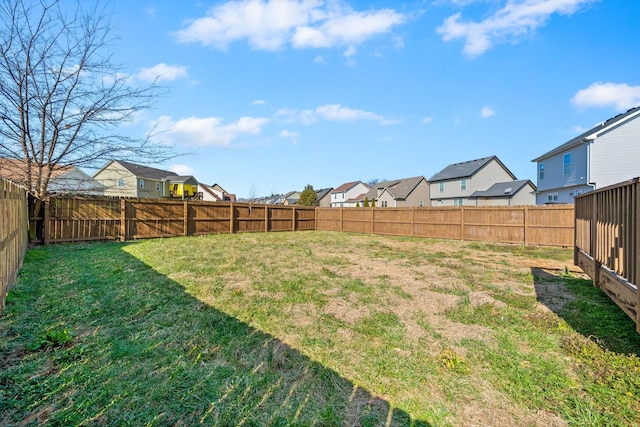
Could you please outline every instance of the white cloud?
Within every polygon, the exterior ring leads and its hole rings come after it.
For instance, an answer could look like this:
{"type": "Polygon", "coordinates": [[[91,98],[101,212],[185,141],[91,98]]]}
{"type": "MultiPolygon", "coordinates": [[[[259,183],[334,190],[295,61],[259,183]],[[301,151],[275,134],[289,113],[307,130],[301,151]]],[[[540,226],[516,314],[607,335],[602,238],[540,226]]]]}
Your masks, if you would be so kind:
{"type": "Polygon", "coordinates": [[[206,16],[194,20],[186,27],[174,33],[179,41],[199,43],[224,50],[232,41],[245,40],[255,49],[276,51],[288,45],[298,48],[325,48],[337,46],[347,46],[361,43],[378,35],[390,32],[392,28],[405,22],[405,16],[391,9],[371,10],[364,12],[354,11],[339,1],[303,0],[240,0],[226,2],[210,9],[206,16]]]}
{"type": "Polygon", "coordinates": [[[313,63],[324,65],[328,64],[327,63],[327,61],[320,55],[319,55],[314,58],[313,63]]]}
{"type": "Polygon", "coordinates": [[[351,46],[349,46],[345,52],[343,54],[344,57],[349,58],[355,55],[357,51],[356,51],[355,47],[351,46]]]}
{"type": "Polygon", "coordinates": [[[423,117],[425,118],[421,119],[421,123],[424,124],[428,124],[432,122],[433,120],[433,118],[429,116],[430,117],[423,117]]]}
{"type": "Polygon", "coordinates": [[[482,118],[489,118],[495,115],[495,111],[490,107],[489,106],[485,106],[481,109],[480,114],[482,118]]]}
{"type": "Polygon", "coordinates": [[[289,131],[285,129],[286,130],[282,130],[279,134],[279,137],[283,138],[287,138],[291,140],[294,144],[297,144],[300,134],[297,132],[293,131],[289,131]]]}
{"type": "Polygon", "coordinates": [[[259,99],[252,101],[251,105],[262,105],[266,104],[266,101],[261,99],[259,99]]]}
{"type": "Polygon", "coordinates": [[[165,143],[202,146],[215,146],[220,147],[229,146],[235,139],[241,135],[255,135],[260,133],[263,125],[270,121],[266,118],[242,117],[234,122],[228,124],[224,124],[222,119],[215,117],[207,117],[203,118],[195,117],[191,117],[174,122],[170,117],[164,116],[159,121],[159,127],[160,131],[159,136],[165,143]]]}
{"type": "Polygon", "coordinates": [[[491,16],[480,22],[466,22],[461,19],[461,12],[448,17],[441,26],[437,28],[437,32],[442,35],[444,42],[456,39],[465,39],[465,45],[463,51],[467,56],[474,57],[480,55],[487,51],[493,44],[508,41],[512,42],[533,32],[539,27],[544,25],[547,19],[553,14],[570,15],[576,12],[581,8],[597,0],[508,0],[504,7],[491,16]]]}
{"type": "Polygon", "coordinates": [[[149,68],[142,68],[138,75],[139,80],[152,81],[156,80],[161,81],[172,81],[181,78],[187,77],[187,68],[181,65],[169,65],[165,63],[161,63],[149,68]]]}
{"type": "Polygon", "coordinates": [[[174,164],[169,167],[168,170],[176,173],[181,176],[192,176],[195,174],[194,173],[193,169],[189,166],[181,164],[174,164]]]}
{"type": "Polygon", "coordinates": [[[328,121],[333,121],[348,122],[364,120],[375,121],[381,124],[385,125],[397,123],[396,121],[390,120],[380,115],[370,112],[358,109],[354,109],[342,106],[339,104],[328,104],[316,108],[315,113],[322,118],[328,121]]]}
{"type": "Polygon", "coordinates": [[[618,84],[609,82],[605,83],[597,82],[584,89],[579,90],[571,100],[573,104],[581,108],[596,107],[612,107],[620,111],[628,109],[640,105],[640,86],[630,86],[624,83],[618,84]]]}
{"type": "Polygon", "coordinates": [[[339,104],[326,104],[313,109],[297,110],[284,108],[277,111],[275,115],[281,117],[283,121],[292,123],[297,122],[309,125],[317,122],[320,120],[339,122],[374,121],[384,125],[388,125],[398,123],[398,121],[389,119],[375,113],[362,110],[345,107],[339,104]]]}

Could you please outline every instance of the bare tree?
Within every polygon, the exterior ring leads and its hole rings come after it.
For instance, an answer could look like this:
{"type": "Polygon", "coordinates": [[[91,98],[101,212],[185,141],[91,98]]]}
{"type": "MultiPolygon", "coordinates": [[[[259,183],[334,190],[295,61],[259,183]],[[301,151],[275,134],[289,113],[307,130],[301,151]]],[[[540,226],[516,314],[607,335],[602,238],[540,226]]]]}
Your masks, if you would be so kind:
{"type": "Polygon", "coordinates": [[[142,86],[134,86],[130,77],[115,64],[110,50],[115,40],[108,5],[100,1],[71,3],[60,0],[1,0],[0,5],[0,157],[23,162],[21,181],[39,200],[46,195],[52,172],[58,167],[67,166],[95,168],[109,159],[158,161],[170,154],[170,147],[152,143],[149,136],[135,138],[118,133],[118,126],[135,119],[137,113],[148,108],[162,89],[154,83],[142,86]]]}

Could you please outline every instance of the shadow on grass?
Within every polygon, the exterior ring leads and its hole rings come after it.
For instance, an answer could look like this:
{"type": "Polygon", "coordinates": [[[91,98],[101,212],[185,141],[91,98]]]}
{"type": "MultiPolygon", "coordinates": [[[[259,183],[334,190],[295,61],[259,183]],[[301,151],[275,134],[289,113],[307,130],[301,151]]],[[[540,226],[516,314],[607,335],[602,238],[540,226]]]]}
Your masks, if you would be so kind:
{"type": "Polygon", "coordinates": [[[575,330],[584,336],[594,340],[603,348],[618,353],[640,355],[640,335],[636,331],[635,323],[601,290],[593,286],[591,280],[577,277],[559,270],[551,270],[536,268],[531,268],[538,301],[545,305],[565,321],[575,330]]]}
{"type": "Polygon", "coordinates": [[[185,292],[182,286],[122,250],[126,244],[111,243],[37,248],[29,251],[16,286],[10,293],[5,310],[0,316],[0,425],[159,425],[288,426],[292,425],[419,426],[429,425],[410,416],[290,347],[278,339],[203,303],[185,292]],[[48,331],[70,331],[74,339],[66,344],[42,341],[41,337],[48,331]]]}

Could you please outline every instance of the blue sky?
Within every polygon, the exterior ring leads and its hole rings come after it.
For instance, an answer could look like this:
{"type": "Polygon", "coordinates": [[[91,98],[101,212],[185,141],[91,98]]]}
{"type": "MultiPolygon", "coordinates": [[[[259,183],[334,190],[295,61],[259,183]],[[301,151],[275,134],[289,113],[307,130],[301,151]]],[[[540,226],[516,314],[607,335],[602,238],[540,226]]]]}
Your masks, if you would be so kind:
{"type": "Polygon", "coordinates": [[[427,179],[449,164],[496,154],[518,178],[536,180],[533,159],[589,128],[640,103],[640,2],[625,0],[454,0],[414,1],[252,0],[232,1],[116,0],[114,6],[115,60],[140,83],[156,78],[171,91],[123,131],[142,137],[154,125],[163,131],[158,136],[162,143],[171,143],[183,155],[157,166],[193,176],[207,184],[216,183],[241,197],[302,190],[307,183],[319,189],[357,180],[392,179],[424,175],[427,179]]]}

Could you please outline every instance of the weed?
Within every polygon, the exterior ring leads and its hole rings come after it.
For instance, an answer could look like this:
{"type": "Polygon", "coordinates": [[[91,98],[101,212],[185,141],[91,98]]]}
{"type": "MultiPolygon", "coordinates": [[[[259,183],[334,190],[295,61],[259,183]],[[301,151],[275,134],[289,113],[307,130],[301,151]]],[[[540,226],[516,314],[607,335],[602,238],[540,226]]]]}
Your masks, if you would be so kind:
{"type": "Polygon", "coordinates": [[[49,330],[43,334],[40,335],[26,348],[31,351],[36,351],[42,349],[46,349],[64,346],[73,340],[73,334],[66,329],[55,328],[49,330]]]}

